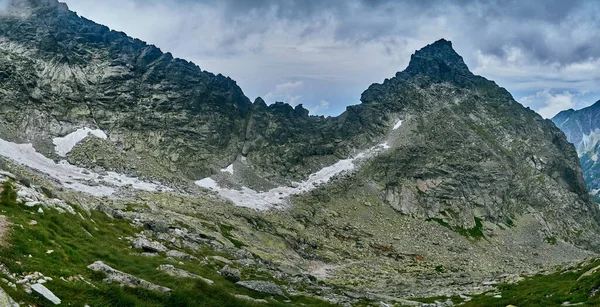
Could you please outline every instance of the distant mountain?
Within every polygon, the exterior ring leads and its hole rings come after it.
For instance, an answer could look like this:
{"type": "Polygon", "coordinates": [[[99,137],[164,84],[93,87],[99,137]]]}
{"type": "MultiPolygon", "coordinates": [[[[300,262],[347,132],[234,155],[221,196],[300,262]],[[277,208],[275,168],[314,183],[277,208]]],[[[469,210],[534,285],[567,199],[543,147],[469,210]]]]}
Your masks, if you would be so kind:
{"type": "Polygon", "coordinates": [[[600,198],[600,163],[597,163],[600,150],[600,100],[591,106],[578,110],[569,109],[561,112],[551,119],[565,134],[568,140],[575,145],[582,167],[585,180],[591,194],[600,198]]]}

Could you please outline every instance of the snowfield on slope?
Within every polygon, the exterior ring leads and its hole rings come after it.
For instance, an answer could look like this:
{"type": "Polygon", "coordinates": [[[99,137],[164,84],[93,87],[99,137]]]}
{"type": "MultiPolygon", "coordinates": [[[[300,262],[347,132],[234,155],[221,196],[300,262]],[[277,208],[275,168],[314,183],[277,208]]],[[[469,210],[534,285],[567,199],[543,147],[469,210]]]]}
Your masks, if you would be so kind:
{"type": "Polygon", "coordinates": [[[138,179],[114,172],[108,172],[102,175],[87,170],[70,164],[64,160],[57,163],[41,154],[36,151],[31,144],[17,144],[0,139],[0,155],[17,163],[47,174],[58,181],[64,186],[70,189],[90,194],[94,196],[109,196],[116,192],[116,187],[124,187],[128,185],[135,189],[147,191],[170,191],[171,189],[158,184],[145,182],[138,179]]]}
{"type": "Polygon", "coordinates": [[[393,130],[396,130],[400,128],[403,122],[404,121],[400,120],[394,125],[393,130]]]}
{"type": "Polygon", "coordinates": [[[310,175],[308,179],[302,182],[295,182],[290,186],[280,186],[264,192],[256,191],[247,187],[243,187],[239,190],[221,187],[213,178],[205,178],[194,183],[199,186],[217,192],[218,195],[233,202],[235,205],[260,210],[266,210],[284,205],[290,196],[311,191],[320,185],[328,182],[335,176],[340,174],[347,173],[355,169],[359,161],[373,156],[391,147],[386,143],[378,145],[358,154],[354,157],[341,160],[336,163],[310,175]]]}
{"type": "Polygon", "coordinates": [[[107,139],[107,135],[104,131],[97,129],[92,129],[85,127],[86,128],[81,128],[63,137],[54,138],[53,143],[55,146],[55,151],[59,156],[64,157],[80,142],[86,138],[90,135],[93,135],[99,138],[103,139],[107,139]]]}

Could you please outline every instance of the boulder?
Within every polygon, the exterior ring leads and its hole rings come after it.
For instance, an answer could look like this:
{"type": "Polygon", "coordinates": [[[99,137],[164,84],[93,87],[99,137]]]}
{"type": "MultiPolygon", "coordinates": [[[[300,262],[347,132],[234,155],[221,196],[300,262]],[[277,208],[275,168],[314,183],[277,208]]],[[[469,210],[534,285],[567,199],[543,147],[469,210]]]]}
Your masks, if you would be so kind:
{"type": "Polygon", "coordinates": [[[261,299],[255,299],[249,296],[237,294],[236,293],[235,298],[242,300],[246,300],[255,303],[267,304],[268,302],[267,300],[261,299]]]}
{"type": "Polygon", "coordinates": [[[131,287],[135,288],[137,287],[155,291],[165,292],[169,292],[173,291],[169,288],[154,284],[145,280],[138,278],[134,276],[117,270],[105,264],[101,261],[97,261],[87,267],[92,270],[106,273],[107,277],[104,281],[108,283],[114,282],[131,287]]]}
{"type": "Polygon", "coordinates": [[[214,285],[214,281],[205,278],[182,269],[176,268],[172,265],[161,265],[156,269],[162,271],[163,271],[169,275],[176,277],[199,279],[203,281],[209,285],[214,285]]]}
{"type": "Polygon", "coordinates": [[[252,290],[259,292],[278,296],[285,297],[285,295],[281,289],[278,285],[272,282],[266,281],[241,281],[236,283],[236,285],[252,290]]]}
{"type": "Polygon", "coordinates": [[[13,307],[19,307],[19,304],[15,301],[1,288],[0,289],[0,306],[13,307]]]}
{"type": "Polygon", "coordinates": [[[228,265],[226,265],[221,269],[220,273],[225,279],[235,283],[241,280],[241,272],[237,269],[233,268],[228,265]]]}
{"type": "Polygon", "coordinates": [[[39,283],[38,283],[31,285],[31,288],[34,292],[43,297],[54,304],[54,305],[58,305],[61,304],[61,300],[48,289],[43,285],[39,283]]]}
{"type": "Polygon", "coordinates": [[[132,246],[135,248],[139,248],[149,252],[164,252],[168,250],[165,246],[158,242],[151,241],[145,238],[137,238],[133,241],[132,246]]]}
{"type": "Polygon", "coordinates": [[[182,252],[174,250],[170,250],[165,254],[169,257],[171,257],[183,260],[189,261],[194,260],[198,260],[198,258],[189,254],[182,252]]]}

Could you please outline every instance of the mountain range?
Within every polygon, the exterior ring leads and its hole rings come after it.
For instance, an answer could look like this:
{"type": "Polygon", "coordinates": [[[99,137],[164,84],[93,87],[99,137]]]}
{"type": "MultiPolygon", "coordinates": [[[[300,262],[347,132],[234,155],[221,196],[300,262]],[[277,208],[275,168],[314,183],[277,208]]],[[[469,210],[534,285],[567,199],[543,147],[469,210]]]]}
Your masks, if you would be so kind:
{"type": "MultiPolygon", "coordinates": [[[[115,292],[137,304],[195,306],[201,301],[190,299],[209,283],[232,307],[249,301],[258,304],[296,304],[322,302],[345,305],[372,304],[419,304],[405,299],[494,293],[496,283],[515,283],[524,274],[533,274],[558,265],[570,265],[600,252],[600,211],[590,198],[577,152],[586,171],[596,163],[594,114],[568,110],[549,121],[515,101],[509,92],[492,81],[472,73],[447,39],[439,40],[415,52],[405,70],[364,90],[359,105],[351,105],[338,117],[311,116],[305,108],[280,102],[268,105],[259,97],[252,102],[232,78],[202,70],[199,66],[77,15],[57,0],[10,0],[0,19],[0,166],[4,217],[30,230],[21,232],[13,226],[13,240],[0,255],[8,276],[37,272],[52,279],[43,284],[65,302],[82,305],[92,299],[104,305],[116,304],[115,292]],[[97,252],[85,241],[111,242],[113,254],[97,252]],[[50,233],[43,232],[42,247],[30,245],[31,235],[48,223],[50,233]],[[69,232],[81,234],[87,240],[66,241],[69,232]],[[158,294],[196,278],[170,295],[158,294]],[[77,288],[65,280],[82,275],[77,288]],[[128,286],[125,290],[105,285],[107,281],[128,286]],[[130,290],[132,284],[151,292],[130,290]]],[[[37,284],[29,280],[4,291],[24,303],[47,303],[48,296],[32,297],[22,291],[39,292],[37,284]]],[[[589,187],[595,187],[594,177],[585,172],[589,187]]]]}

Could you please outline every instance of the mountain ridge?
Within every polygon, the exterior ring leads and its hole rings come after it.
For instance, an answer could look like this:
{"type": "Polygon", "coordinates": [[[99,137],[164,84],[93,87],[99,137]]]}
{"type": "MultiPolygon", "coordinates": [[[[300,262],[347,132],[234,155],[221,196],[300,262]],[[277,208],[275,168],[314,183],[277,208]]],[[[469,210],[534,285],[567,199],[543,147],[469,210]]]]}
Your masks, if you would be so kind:
{"type": "Polygon", "coordinates": [[[600,101],[598,101],[587,107],[577,110],[571,109],[562,111],[553,117],[552,121],[566,134],[568,141],[575,145],[582,167],[586,183],[591,194],[597,198],[600,194],[600,179],[598,175],[600,171],[600,166],[596,163],[598,159],[600,136],[600,101]]]}
{"type": "MultiPolygon", "coordinates": [[[[81,207],[106,220],[133,225],[119,241],[125,260],[113,259],[115,269],[126,269],[129,258],[160,265],[183,260],[191,271],[200,267],[235,294],[239,292],[237,281],[276,280],[273,292],[317,296],[332,302],[349,305],[369,301],[402,302],[402,297],[447,296],[492,290],[494,283],[600,253],[600,214],[598,206],[590,201],[575,148],[555,125],[514,100],[509,92],[492,81],[472,73],[449,41],[441,39],[415,52],[407,68],[381,83],[374,83],[361,94],[361,104],[349,106],[339,117],[311,116],[305,108],[280,102],[268,105],[260,97],[251,102],[232,79],[206,72],[155,47],[68,12],[40,6],[31,14],[0,16],[0,136],[3,146],[0,168],[17,175],[1,173],[4,194],[16,195],[7,205],[26,224],[36,210],[19,207],[37,198],[47,210],[81,207]],[[54,176],[26,163],[29,158],[61,174],[54,176]],[[72,188],[110,189],[109,193],[96,195],[72,188]],[[161,190],[153,180],[158,180],[167,187],[161,190]],[[250,202],[259,202],[258,211],[250,202]]],[[[16,254],[10,265],[19,270],[33,268],[16,254]]],[[[86,266],[111,255],[93,253],[86,266]]],[[[47,258],[63,256],[58,251],[47,258]]]]}

